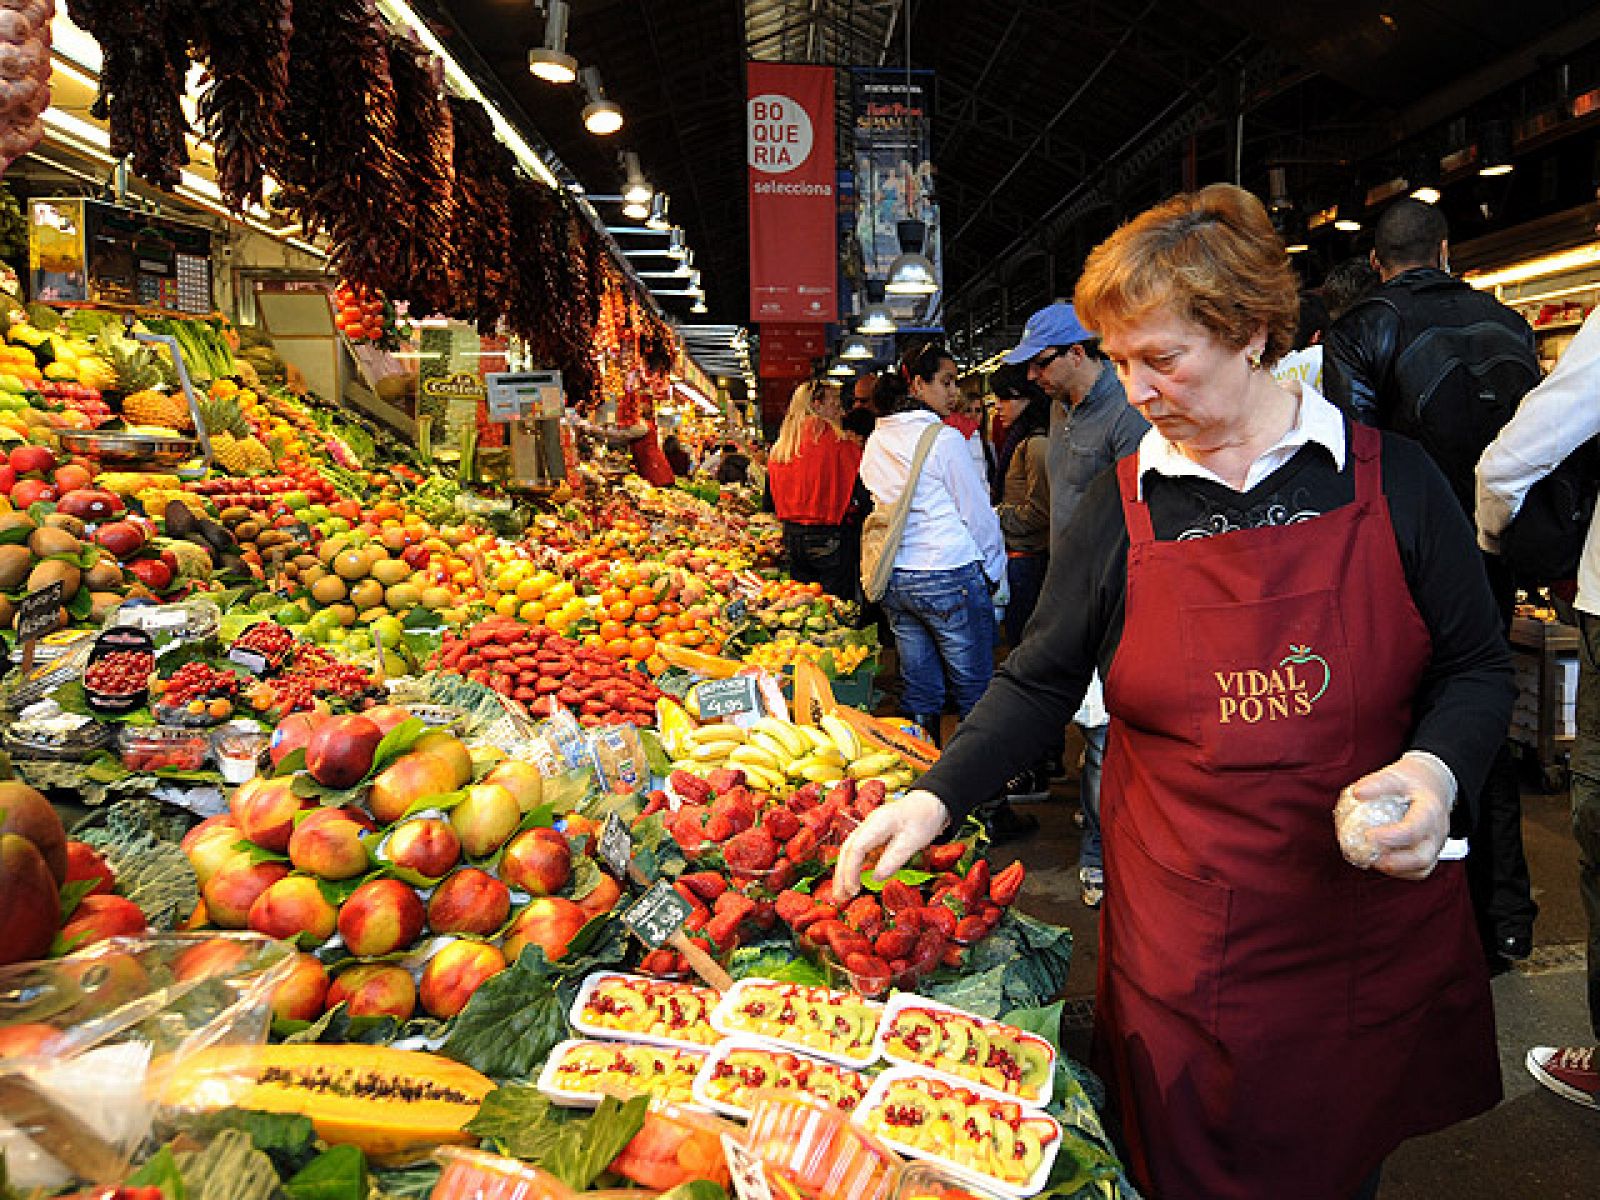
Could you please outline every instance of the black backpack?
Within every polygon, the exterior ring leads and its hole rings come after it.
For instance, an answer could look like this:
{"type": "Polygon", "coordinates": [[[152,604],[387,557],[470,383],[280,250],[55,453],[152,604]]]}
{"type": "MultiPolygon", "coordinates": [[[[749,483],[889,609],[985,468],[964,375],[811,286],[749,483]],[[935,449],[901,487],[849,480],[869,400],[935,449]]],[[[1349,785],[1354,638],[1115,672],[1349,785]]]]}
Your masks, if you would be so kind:
{"type": "Polygon", "coordinates": [[[1388,305],[1400,318],[1398,345],[1403,347],[1393,366],[1393,382],[1402,402],[1388,418],[1388,427],[1421,443],[1439,466],[1467,512],[1474,510],[1475,466],[1487,446],[1510,419],[1522,398],[1541,378],[1530,335],[1484,312],[1483,297],[1458,281],[1454,280],[1402,294],[1411,302],[1401,305],[1382,295],[1368,301],[1388,305]]]}
{"type": "Polygon", "coordinates": [[[1517,514],[1501,533],[1499,553],[1519,585],[1540,586],[1575,579],[1600,489],[1600,436],[1585,443],[1529,490],[1517,514]]]}

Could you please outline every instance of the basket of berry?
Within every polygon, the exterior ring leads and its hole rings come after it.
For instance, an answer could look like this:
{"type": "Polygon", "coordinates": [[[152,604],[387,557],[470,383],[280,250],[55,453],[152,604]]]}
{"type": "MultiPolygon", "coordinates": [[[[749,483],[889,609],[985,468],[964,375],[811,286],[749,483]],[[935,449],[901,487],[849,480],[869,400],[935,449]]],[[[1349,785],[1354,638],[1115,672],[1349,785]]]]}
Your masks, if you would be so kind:
{"type": "Polygon", "coordinates": [[[149,634],[139,628],[117,627],[101,633],[90,653],[83,677],[85,698],[91,710],[102,715],[122,715],[144,706],[149,696],[150,679],[155,663],[153,642],[149,634]]]}
{"type": "Polygon", "coordinates": [[[288,628],[271,620],[264,620],[253,625],[234,641],[229,651],[229,658],[258,676],[266,676],[280,671],[296,650],[297,640],[288,628]]]}
{"type": "Polygon", "coordinates": [[[240,676],[233,671],[217,668],[197,659],[181,665],[169,678],[155,680],[150,687],[154,700],[151,712],[162,725],[195,728],[215,725],[233,716],[240,687],[240,676]]]}

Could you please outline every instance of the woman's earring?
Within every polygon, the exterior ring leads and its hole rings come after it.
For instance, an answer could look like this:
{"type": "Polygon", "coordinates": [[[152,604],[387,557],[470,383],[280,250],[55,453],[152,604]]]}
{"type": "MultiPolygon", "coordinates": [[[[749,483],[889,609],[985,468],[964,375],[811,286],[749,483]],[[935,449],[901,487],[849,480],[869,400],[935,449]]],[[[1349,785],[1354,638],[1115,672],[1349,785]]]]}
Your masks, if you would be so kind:
{"type": "Polygon", "coordinates": [[[1262,366],[1262,354],[1259,350],[1250,354],[1247,360],[1249,365],[1252,370],[1260,370],[1262,366]]]}

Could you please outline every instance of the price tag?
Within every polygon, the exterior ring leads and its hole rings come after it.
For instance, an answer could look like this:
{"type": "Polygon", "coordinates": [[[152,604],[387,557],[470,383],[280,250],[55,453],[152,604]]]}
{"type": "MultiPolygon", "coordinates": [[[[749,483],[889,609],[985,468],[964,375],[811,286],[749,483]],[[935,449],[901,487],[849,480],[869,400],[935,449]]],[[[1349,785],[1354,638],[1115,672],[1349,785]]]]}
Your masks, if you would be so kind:
{"type": "Polygon", "coordinates": [[[60,579],[22,598],[17,607],[15,624],[18,640],[29,644],[41,636],[54,630],[60,622],[60,611],[63,603],[64,585],[60,579]]]}
{"type": "Polygon", "coordinates": [[[724,610],[724,616],[730,624],[737,624],[743,621],[748,614],[748,605],[744,599],[738,598],[729,603],[724,610]]]}
{"type": "Polygon", "coordinates": [[[242,666],[256,676],[264,675],[268,668],[268,661],[264,655],[244,647],[232,646],[227,654],[229,660],[242,666]]]}
{"type": "Polygon", "coordinates": [[[756,680],[749,676],[737,676],[729,679],[707,680],[696,685],[695,692],[702,721],[761,712],[761,706],[756,680]]]}
{"type": "Polygon", "coordinates": [[[601,830],[598,846],[598,853],[601,861],[615,879],[623,883],[627,880],[632,857],[632,840],[630,831],[614,811],[608,815],[601,830]]]}
{"type": "Polygon", "coordinates": [[[765,1172],[763,1161],[731,1134],[722,1133],[721,1140],[735,1194],[739,1200],[772,1200],[772,1194],[765,1172]]]}
{"type": "Polygon", "coordinates": [[[679,932],[693,910],[689,902],[679,895],[670,882],[663,880],[653,885],[636,904],[624,914],[624,920],[637,937],[652,949],[660,948],[679,932]]]}
{"type": "Polygon", "coordinates": [[[307,523],[298,521],[282,528],[282,531],[288,533],[297,544],[309,551],[312,541],[312,531],[307,523]]]}

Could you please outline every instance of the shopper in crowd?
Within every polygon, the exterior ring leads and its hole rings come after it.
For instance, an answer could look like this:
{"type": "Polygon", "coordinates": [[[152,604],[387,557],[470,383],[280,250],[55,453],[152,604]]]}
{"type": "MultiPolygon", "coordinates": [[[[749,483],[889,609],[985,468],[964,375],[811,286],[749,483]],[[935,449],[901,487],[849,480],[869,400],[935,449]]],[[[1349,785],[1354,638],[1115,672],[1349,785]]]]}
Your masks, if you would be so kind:
{"type": "MultiPolygon", "coordinates": [[[[917,479],[882,606],[896,642],[902,686],[900,712],[924,728],[937,744],[947,696],[963,718],[983,693],[992,675],[995,638],[994,595],[1005,587],[1006,559],[1002,534],[986,486],[960,434],[947,426],[936,435],[917,479]]],[[[881,415],[865,448],[859,473],[876,506],[892,510],[907,485],[918,442],[929,425],[944,421],[960,400],[955,363],[939,341],[912,345],[896,370],[879,377],[873,405],[881,415]]]]}
{"type": "Polygon", "coordinates": [[[863,442],[870,437],[876,426],[877,414],[873,406],[872,398],[878,378],[877,374],[865,374],[856,379],[851,406],[844,415],[841,423],[844,429],[863,442]]]}
{"type": "MultiPolygon", "coordinates": [[[[1376,224],[1371,258],[1382,284],[1332,326],[1326,340],[1324,375],[1328,398],[1356,419],[1417,439],[1441,468],[1469,518],[1474,507],[1474,470],[1481,454],[1540,375],[1532,330],[1520,314],[1448,273],[1448,225],[1436,207],[1407,198],[1386,209],[1376,224]]],[[[1523,844],[1520,788],[1510,743],[1504,736],[1478,808],[1480,825],[1472,831],[1468,876],[1482,944],[1492,966],[1500,970],[1531,953],[1536,912],[1523,844]]],[[[1488,555],[1483,561],[1509,638],[1516,589],[1500,560],[1488,555]]]]}
{"type": "MultiPolygon", "coordinates": [[[[1500,534],[1520,508],[1530,488],[1586,442],[1600,433],[1600,406],[1594,402],[1600,387],[1600,312],[1591,312],[1547,379],[1529,393],[1478,464],[1476,517],[1481,547],[1492,553],[1498,550],[1500,534]]],[[[1575,737],[1570,758],[1572,828],[1579,847],[1579,889],[1588,926],[1587,959],[1587,999],[1592,1032],[1600,1039],[1600,531],[1600,522],[1591,521],[1579,564],[1575,608],[1580,635],[1575,737]]],[[[1589,1045],[1569,1047],[1535,1046],[1525,1061],[1534,1077],[1557,1094],[1600,1110],[1600,1049],[1589,1045]]]]}
{"type": "Polygon", "coordinates": [[[743,484],[749,482],[750,458],[736,442],[729,441],[722,445],[715,473],[716,480],[723,484],[743,484]]]}
{"type": "Polygon", "coordinates": [[[959,399],[951,412],[944,421],[962,435],[975,466],[988,487],[994,482],[994,463],[986,447],[982,433],[982,405],[981,394],[974,384],[958,384],[959,399]]]}
{"type": "Polygon", "coordinates": [[[693,473],[692,461],[688,452],[677,434],[673,433],[668,435],[663,444],[663,452],[676,477],[686,477],[693,473]]]}
{"type": "Polygon", "coordinates": [[[1299,316],[1291,350],[1273,368],[1274,377],[1281,383],[1291,380],[1303,382],[1320,392],[1322,387],[1323,340],[1330,322],[1327,307],[1321,296],[1313,291],[1302,291],[1299,296],[1299,316]]]}
{"type": "Polygon", "coordinates": [[[1379,285],[1380,279],[1368,256],[1354,256],[1340,262],[1330,269],[1319,289],[1328,310],[1329,323],[1336,321],[1379,285]]]}
{"type": "Polygon", "coordinates": [[[768,458],[770,486],[774,510],[781,521],[790,574],[800,582],[817,582],[832,595],[848,600],[855,599],[859,584],[859,548],[852,540],[853,527],[847,521],[862,459],[862,446],[841,428],[842,390],[837,384],[824,379],[805,382],[793,391],[789,408],[768,458]]]}
{"type": "MultiPolygon", "coordinates": [[[[1102,354],[1096,336],[1080,322],[1073,304],[1058,302],[1034,313],[1025,326],[1020,344],[1005,356],[1008,364],[1026,365],[1028,376],[1052,398],[1050,442],[1051,524],[1052,544],[1066,530],[1090,484],[1119,460],[1135,451],[1149,424],[1128,402],[1115,370],[1102,354]]],[[[1097,674],[1075,719],[1084,743],[1079,796],[1084,825],[1079,868],[1080,899],[1087,907],[1099,907],[1106,885],[1102,856],[1099,805],[1101,775],[1109,726],[1097,674]]],[[[1013,794],[1022,794],[1015,782],[1013,794]]]]}
{"type": "Polygon", "coordinates": [[[1403,1140],[1488,1110],[1501,1095],[1488,976],[1476,944],[1462,866],[1439,858],[1453,821],[1463,831],[1515,695],[1508,652],[1468,526],[1438,468],[1410,441],[1351,423],[1310,387],[1277,385],[1269,368],[1288,347],[1296,316],[1295,282],[1264,206],[1242,188],[1217,184],[1146,211],[1091,253],[1075,295],[1080,313],[1101,334],[1132,401],[1154,424],[1135,454],[1097,482],[1052,546],[1052,566],[1029,632],[917,790],[871,814],[845,843],[835,874],[835,894],[853,895],[869,851],[882,850],[874,876],[887,878],[1000,780],[1032,760],[1078,704],[1097,665],[1115,721],[1106,762],[1105,836],[1112,881],[1102,912],[1094,1063],[1114,1097],[1135,1183],[1167,1200],[1261,1197],[1332,1200],[1374,1196],[1383,1159],[1403,1140]]]}
{"type": "Polygon", "coordinates": [[[1050,491],[1048,470],[1050,398],[1027,378],[1024,368],[1004,365],[993,374],[990,384],[1000,419],[1004,421],[1006,432],[998,451],[996,476],[991,492],[1005,540],[1008,559],[1009,600],[1003,621],[1010,645],[1020,644],[1022,632],[1035,609],[1048,560],[1050,525],[1050,491]]]}

